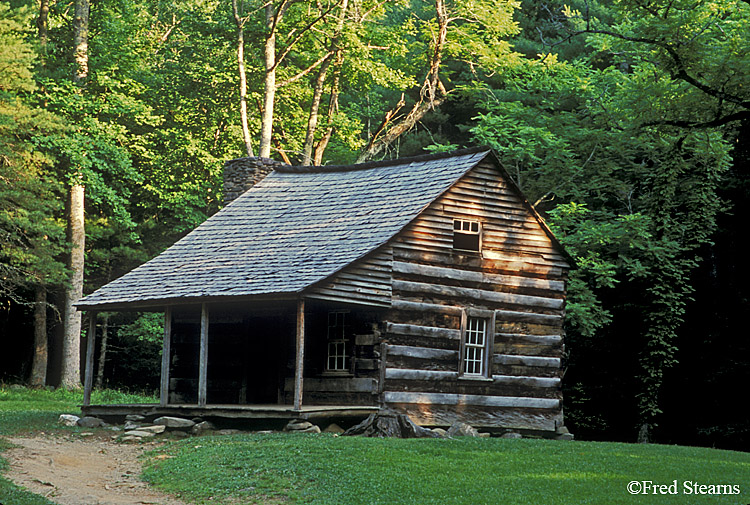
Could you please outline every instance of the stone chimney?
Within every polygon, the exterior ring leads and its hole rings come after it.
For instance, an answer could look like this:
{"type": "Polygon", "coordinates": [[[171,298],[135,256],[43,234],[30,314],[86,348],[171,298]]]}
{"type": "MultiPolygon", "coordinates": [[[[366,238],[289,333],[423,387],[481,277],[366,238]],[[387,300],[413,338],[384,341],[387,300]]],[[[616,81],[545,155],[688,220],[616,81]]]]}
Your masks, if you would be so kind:
{"type": "Polygon", "coordinates": [[[277,167],[285,164],[268,158],[254,157],[244,157],[226,161],[223,167],[223,202],[225,206],[256,184],[277,167]]]}

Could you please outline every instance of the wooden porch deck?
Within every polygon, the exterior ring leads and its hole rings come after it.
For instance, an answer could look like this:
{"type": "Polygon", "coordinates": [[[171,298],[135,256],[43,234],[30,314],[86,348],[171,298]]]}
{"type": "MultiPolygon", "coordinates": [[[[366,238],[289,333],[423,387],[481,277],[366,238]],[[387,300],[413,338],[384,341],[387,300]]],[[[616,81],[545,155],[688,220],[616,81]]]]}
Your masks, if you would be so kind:
{"type": "Polygon", "coordinates": [[[334,419],[347,419],[355,422],[379,411],[379,407],[373,406],[340,406],[334,405],[304,406],[296,411],[292,405],[280,405],[276,404],[254,405],[219,404],[200,406],[193,404],[172,404],[165,406],[157,404],[112,404],[110,405],[98,405],[80,406],[83,415],[105,418],[123,418],[127,415],[135,414],[142,415],[148,418],[162,416],[170,416],[188,418],[200,417],[233,420],[280,420],[305,419],[313,422],[334,419]]]}

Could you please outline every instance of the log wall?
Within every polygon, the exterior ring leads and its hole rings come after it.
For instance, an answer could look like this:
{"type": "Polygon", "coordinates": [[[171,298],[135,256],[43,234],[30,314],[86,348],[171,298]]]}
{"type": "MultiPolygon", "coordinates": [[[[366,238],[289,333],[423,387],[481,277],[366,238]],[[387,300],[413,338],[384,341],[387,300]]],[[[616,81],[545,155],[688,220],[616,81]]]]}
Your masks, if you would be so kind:
{"type": "Polygon", "coordinates": [[[562,424],[561,363],[563,346],[562,329],[568,262],[515,190],[507,185],[496,168],[487,162],[477,166],[430,206],[391,242],[393,254],[392,306],[387,316],[381,360],[381,399],[384,405],[405,412],[420,424],[446,426],[460,419],[477,427],[553,431],[562,424]],[[486,377],[464,377],[460,376],[461,322],[467,315],[495,319],[494,338],[486,377]],[[482,229],[481,253],[453,250],[453,219],[480,221],[482,229]]]}

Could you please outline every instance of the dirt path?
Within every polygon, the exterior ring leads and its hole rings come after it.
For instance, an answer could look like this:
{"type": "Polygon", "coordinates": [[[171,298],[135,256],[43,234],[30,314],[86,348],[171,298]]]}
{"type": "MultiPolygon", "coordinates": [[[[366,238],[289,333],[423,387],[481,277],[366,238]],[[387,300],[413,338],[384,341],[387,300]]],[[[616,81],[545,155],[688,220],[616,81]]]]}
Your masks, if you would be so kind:
{"type": "Polygon", "coordinates": [[[140,455],[145,451],[155,448],[155,444],[121,444],[110,441],[111,434],[102,433],[83,438],[79,436],[58,436],[46,435],[30,438],[8,438],[10,442],[18,446],[3,453],[10,465],[10,470],[4,475],[17,484],[60,505],[135,505],[139,504],[184,505],[188,504],[151,489],[138,478],[141,471],[140,455]]]}

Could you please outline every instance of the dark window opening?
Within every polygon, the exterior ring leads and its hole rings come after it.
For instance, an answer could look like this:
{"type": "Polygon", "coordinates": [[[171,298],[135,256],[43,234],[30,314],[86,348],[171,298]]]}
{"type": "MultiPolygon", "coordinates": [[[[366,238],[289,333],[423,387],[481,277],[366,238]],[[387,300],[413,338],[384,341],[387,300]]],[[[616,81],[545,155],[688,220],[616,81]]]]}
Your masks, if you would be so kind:
{"type": "Polygon", "coordinates": [[[454,249],[466,251],[479,252],[480,250],[481,227],[479,221],[474,221],[455,219],[454,222],[453,245],[454,249]]]}

